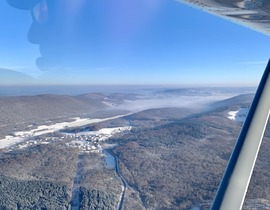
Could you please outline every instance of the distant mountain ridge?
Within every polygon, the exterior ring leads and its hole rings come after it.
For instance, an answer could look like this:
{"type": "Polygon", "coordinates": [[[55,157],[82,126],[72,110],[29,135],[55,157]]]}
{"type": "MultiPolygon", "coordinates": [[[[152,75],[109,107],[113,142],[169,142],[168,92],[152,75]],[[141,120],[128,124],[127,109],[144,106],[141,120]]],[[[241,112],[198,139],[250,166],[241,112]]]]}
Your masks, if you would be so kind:
{"type": "Polygon", "coordinates": [[[57,95],[45,94],[47,95],[28,96],[6,97],[0,97],[0,125],[3,125],[16,122],[18,123],[23,122],[37,122],[44,121],[56,118],[65,117],[74,117],[91,113],[99,110],[103,110],[108,106],[102,102],[107,101],[112,101],[108,99],[105,100],[103,94],[91,94],[76,96],[57,95]]]}
{"type": "Polygon", "coordinates": [[[251,87],[235,88],[231,88],[227,87],[225,88],[219,87],[221,88],[208,88],[204,87],[206,88],[175,88],[159,90],[155,92],[156,94],[161,95],[168,95],[172,96],[173,95],[192,96],[213,96],[217,95],[230,93],[234,95],[245,94],[247,94],[255,92],[255,88],[251,87]]]}
{"type": "Polygon", "coordinates": [[[12,135],[15,131],[27,130],[29,127],[54,123],[68,121],[75,117],[90,118],[99,118],[112,116],[115,112],[117,114],[127,113],[124,111],[119,110],[113,111],[108,110],[117,103],[121,103],[121,100],[117,100],[111,99],[102,94],[96,93],[76,96],[58,95],[45,94],[47,95],[27,96],[0,97],[0,139],[8,135],[12,135]]]}
{"type": "Polygon", "coordinates": [[[0,76],[1,80],[0,85],[16,85],[21,84],[19,85],[26,84],[30,84],[34,83],[34,78],[26,74],[19,72],[11,70],[0,68],[0,76]]]}
{"type": "Polygon", "coordinates": [[[243,94],[241,95],[240,95],[224,100],[213,103],[212,105],[214,108],[218,108],[232,106],[239,106],[246,107],[250,105],[254,97],[254,94],[243,94]]]}

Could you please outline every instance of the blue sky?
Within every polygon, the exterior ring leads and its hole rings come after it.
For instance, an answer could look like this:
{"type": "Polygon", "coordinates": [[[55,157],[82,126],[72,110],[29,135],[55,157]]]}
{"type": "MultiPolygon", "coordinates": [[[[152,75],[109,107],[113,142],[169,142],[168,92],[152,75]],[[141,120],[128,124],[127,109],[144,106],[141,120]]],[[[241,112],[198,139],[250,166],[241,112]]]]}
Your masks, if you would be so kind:
{"type": "MultiPolygon", "coordinates": [[[[35,77],[40,84],[65,84],[110,85],[169,85],[192,86],[256,86],[269,58],[270,37],[215,16],[206,13],[175,1],[163,0],[135,1],[117,0],[113,3],[103,0],[91,4],[86,11],[81,12],[82,5],[85,0],[72,1],[66,0],[68,5],[52,5],[60,11],[50,9],[50,24],[44,26],[45,30],[41,29],[41,33],[29,28],[33,22],[30,12],[14,9],[4,1],[0,1],[0,24],[2,28],[0,35],[0,67],[25,73],[35,77]]],[[[44,18],[44,14],[37,13],[37,18],[44,18]]]]}

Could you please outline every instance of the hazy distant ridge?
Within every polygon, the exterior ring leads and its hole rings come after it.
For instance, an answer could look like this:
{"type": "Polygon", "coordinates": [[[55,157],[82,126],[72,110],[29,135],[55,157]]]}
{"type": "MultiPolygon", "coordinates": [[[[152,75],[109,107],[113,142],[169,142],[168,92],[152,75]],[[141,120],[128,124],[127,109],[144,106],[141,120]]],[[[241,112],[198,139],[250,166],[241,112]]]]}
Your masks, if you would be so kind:
{"type": "Polygon", "coordinates": [[[91,112],[105,107],[105,105],[101,103],[101,100],[94,100],[81,98],[69,96],[49,95],[41,95],[37,96],[31,96],[9,97],[0,97],[0,124],[3,125],[16,122],[25,122],[29,121],[38,122],[42,120],[67,116],[73,116],[91,112]]]}

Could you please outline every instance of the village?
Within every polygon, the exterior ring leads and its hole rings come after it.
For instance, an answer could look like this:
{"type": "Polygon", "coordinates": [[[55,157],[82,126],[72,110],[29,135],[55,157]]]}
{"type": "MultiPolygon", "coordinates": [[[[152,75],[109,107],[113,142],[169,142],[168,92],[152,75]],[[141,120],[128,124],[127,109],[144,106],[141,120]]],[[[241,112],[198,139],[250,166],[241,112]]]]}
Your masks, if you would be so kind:
{"type": "Polygon", "coordinates": [[[89,152],[102,153],[103,145],[105,141],[114,135],[118,133],[131,130],[133,128],[130,126],[126,126],[126,127],[104,128],[97,131],[85,131],[76,133],[56,132],[48,133],[37,136],[33,134],[27,133],[22,134],[16,137],[10,136],[6,137],[12,139],[16,138],[20,139],[20,142],[8,148],[9,151],[18,149],[22,149],[34,145],[43,144],[58,143],[62,142],[65,146],[69,147],[76,148],[83,152],[89,152]]]}

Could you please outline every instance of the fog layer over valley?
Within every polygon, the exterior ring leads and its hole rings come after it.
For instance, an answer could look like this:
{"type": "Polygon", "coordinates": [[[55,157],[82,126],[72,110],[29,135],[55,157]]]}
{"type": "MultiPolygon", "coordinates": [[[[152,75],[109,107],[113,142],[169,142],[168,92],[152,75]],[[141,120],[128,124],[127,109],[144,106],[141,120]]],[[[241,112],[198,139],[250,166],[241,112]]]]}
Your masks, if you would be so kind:
{"type": "MultiPolygon", "coordinates": [[[[251,92],[241,89],[198,89],[154,89],[128,93],[92,93],[75,96],[49,95],[5,97],[0,97],[0,121],[1,131],[0,146],[1,150],[0,157],[1,166],[0,173],[0,209],[147,209],[208,209],[213,198],[245,116],[244,110],[248,110],[253,94],[240,94],[251,92]]],[[[269,130],[267,130],[260,155],[249,190],[245,208],[262,205],[266,206],[270,198],[270,193],[267,187],[269,182],[269,168],[270,162],[267,156],[269,145],[269,130]]]]}
{"type": "Polygon", "coordinates": [[[0,97],[0,139],[15,132],[29,130],[41,125],[48,125],[52,123],[60,122],[60,123],[72,120],[77,117],[86,118],[103,118],[115,116],[115,115],[131,113],[153,108],[178,107],[192,109],[196,112],[200,111],[205,108],[207,104],[234,96],[244,92],[250,92],[250,89],[226,89],[215,88],[211,89],[207,88],[202,89],[197,88],[193,89],[146,89],[134,91],[127,93],[92,93],[77,95],[54,95],[50,94],[31,96],[5,96],[0,97]]]}

